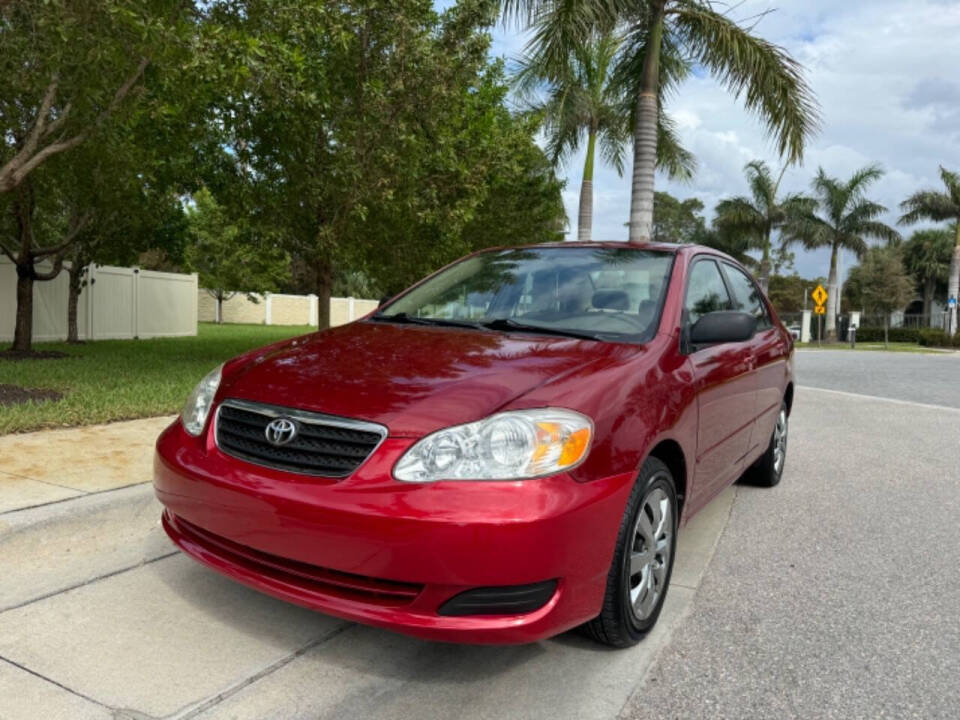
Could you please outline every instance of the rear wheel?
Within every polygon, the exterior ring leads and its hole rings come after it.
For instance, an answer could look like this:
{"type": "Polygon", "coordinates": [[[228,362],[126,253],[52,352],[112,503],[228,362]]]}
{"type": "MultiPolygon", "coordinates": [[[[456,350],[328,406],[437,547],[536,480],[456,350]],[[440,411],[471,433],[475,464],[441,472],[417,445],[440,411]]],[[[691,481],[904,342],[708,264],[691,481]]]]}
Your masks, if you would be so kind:
{"type": "Polygon", "coordinates": [[[621,648],[635,645],[653,627],[659,616],[667,593],[675,555],[677,523],[677,502],[674,481],[668,467],[657,458],[648,458],[644,463],[627,505],[619,530],[616,549],[607,582],[601,614],[584,626],[587,633],[599,642],[621,648]]]}
{"type": "Polygon", "coordinates": [[[744,479],[748,484],[764,487],[773,487],[779,483],[783,473],[787,448],[788,430],[788,414],[786,402],[782,402],[775,427],[766,451],[745,474],[744,479]]]}

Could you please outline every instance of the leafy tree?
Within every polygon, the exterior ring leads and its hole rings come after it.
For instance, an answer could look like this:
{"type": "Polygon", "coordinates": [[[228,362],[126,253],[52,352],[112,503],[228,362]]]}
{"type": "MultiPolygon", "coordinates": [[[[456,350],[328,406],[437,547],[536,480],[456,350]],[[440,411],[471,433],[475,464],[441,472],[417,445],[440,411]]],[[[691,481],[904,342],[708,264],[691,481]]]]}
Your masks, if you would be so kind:
{"type": "Polygon", "coordinates": [[[682,201],[665,192],[655,192],[653,232],[652,239],[657,241],[681,243],[689,243],[698,242],[706,226],[702,212],[704,208],[702,201],[697,198],[689,198],[682,201]]]}
{"type": "Polygon", "coordinates": [[[361,271],[377,282],[385,277],[386,257],[399,261],[386,270],[397,276],[429,268],[462,252],[462,232],[489,194],[488,183],[501,171],[526,172],[524,165],[504,156],[500,145],[514,122],[504,108],[506,89],[501,65],[488,61],[489,35],[484,31],[495,18],[495,6],[487,0],[465,0],[439,15],[429,0],[349,0],[343,3],[288,3],[281,0],[249,0],[214,8],[209,19],[223,28],[218,40],[223,61],[211,69],[230,90],[214,111],[224,128],[231,153],[233,174],[244,181],[244,189],[230,196],[249,213],[254,224],[274,230],[297,263],[312,268],[312,286],[320,299],[320,327],[328,326],[328,303],[335,278],[343,267],[361,271]]]}
{"type": "Polygon", "coordinates": [[[781,48],[753,34],[752,27],[740,26],[710,0],[624,0],[610,3],[599,0],[501,0],[506,14],[537,23],[538,30],[534,38],[538,54],[563,55],[597,29],[621,25],[627,32],[619,63],[623,76],[629,82],[628,93],[635,100],[633,132],[634,150],[629,241],[642,243],[653,236],[654,180],[658,140],[657,128],[664,70],[671,69],[680,80],[692,62],[714,75],[733,95],[743,98],[745,106],[760,117],[775,140],[780,154],[792,162],[800,158],[806,142],[818,124],[818,113],[813,95],[803,78],[800,66],[781,48]]]}
{"type": "Polygon", "coordinates": [[[177,0],[148,0],[134,4],[120,0],[21,0],[0,6],[0,114],[0,194],[11,192],[50,159],[88,142],[96,142],[101,131],[136,100],[148,70],[161,73],[183,50],[184,29],[190,26],[194,6],[177,0]]]}
{"type": "MultiPolygon", "coordinates": [[[[753,247],[762,250],[758,280],[765,293],[769,287],[769,277],[771,269],[772,239],[773,232],[784,226],[791,218],[810,211],[812,200],[794,194],[778,199],[779,186],[786,168],[786,164],[775,180],[767,164],[759,159],[747,164],[744,169],[750,189],[750,197],[740,196],[721,201],[716,208],[716,225],[732,233],[746,236],[753,247]]],[[[781,247],[781,256],[786,251],[781,247]]]]}
{"type": "Polygon", "coordinates": [[[945,285],[948,280],[955,233],[952,229],[929,229],[915,232],[904,245],[904,262],[908,271],[916,280],[922,292],[925,322],[928,327],[931,323],[932,307],[938,286],[945,285]]]}
{"type": "MultiPolygon", "coordinates": [[[[534,110],[542,116],[547,140],[547,153],[554,165],[577,151],[585,134],[587,143],[578,213],[578,241],[591,240],[593,201],[593,179],[596,149],[599,144],[601,158],[616,169],[618,175],[623,175],[625,147],[630,139],[631,106],[624,96],[622,87],[615,82],[612,72],[620,41],[613,32],[605,32],[573,46],[567,54],[562,56],[529,53],[522,58],[517,77],[518,87],[527,95],[547,82],[547,98],[533,104],[534,110]]],[[[661,115],[659,127],[658,166],[674,177],[689,178],[695,166],[692,154],[681,147],[669,119],[661,115]]]]}
{"type": "Polygon", "coordinates": [[[251,300],[256,301],[254,293],[262,293],[274,290],[289,277],[290,260],[286,252],[268,239],[256,236],[250,228],[229,218],[208,189],[203,188],[194,195],[194,205],[187,210],[190,244],[186,247],[185,257],[188,267],[198,273],[200,285],[217,301],[217,323],[222,322],[222,304],[239,292],[246,293],[251,300]]]}
{"type": "MultiPolygon", "coordinates": [[[[948,221],[954,222],[955,244],[950,264],[947,293],[948,297],[960,299],[960,175],[941,166],[940,173],[946,191],[926,190],[917,192],[900,205],[904,213],[899,222],[905,224],[913,224],[924,219],[937,222],[948,221]]],[[[950,310],[949,334],[954,335],[957,331],[957,308],[955,304],[950,310]]]]}
{"type": "Polygon", "coordinates": [[[811,208],[797,215],[784,230],[788,242],[800,242],[807,249],[829,247],[831,251],[825,330],[827,339],[836,339],[836,314],[838,294],[837,261],[840,250],[850,250],[862,259],[868,250],[866,239],[872,237],[892,243],[901,237],[895,230],[876,219],[888,210],[864,196],[868,187],[882,177],[883,171],[875,164],[859,170],[846,182],[829,176],[820,167],[812,185],[816,199],[815,209],[811,208]]]}
{"type": "Polygon", "coordinates": [[[864,308],[869,312],[884,314],[884,345],[888,347],[889,326],[890,314],[906,306],[914,296],[914,281],[904,267],[901,247],[872,247],[866,252],[860,265],[852,270],[850,281],[859,288],[864,308]]]}
{"type": "Polygon", "coordinates": [[[0,7],[0,159],[0,214],[5,214],[15,229],[0,236],[0,248],[17,266],[17,311],[13,350],[24,352],[31,348],[33,283],[55,278],[95,218],[91,208],[78,201],[84,189],[64,164],[79,165],[78,153],[86,153],[87,163],[109,158],[116,137],[155,96],[155,89],[182,82],[196,25],[192,4],[170,0],[149,0],[134,6],[120,0],[23,0],[0,7]],[[40,263],[50,263],[49,270],[40,270],[40,263]]]}

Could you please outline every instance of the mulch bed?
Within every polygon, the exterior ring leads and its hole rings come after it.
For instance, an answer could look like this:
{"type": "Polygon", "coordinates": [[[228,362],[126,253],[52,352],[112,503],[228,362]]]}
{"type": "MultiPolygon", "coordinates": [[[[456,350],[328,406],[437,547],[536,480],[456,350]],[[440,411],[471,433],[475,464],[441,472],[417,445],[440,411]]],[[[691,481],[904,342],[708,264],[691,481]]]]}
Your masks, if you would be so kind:
{"type": "Polygon", "coordinates": [[[60,400],[64,395],[58,391],[47,389],[32,389],[24,388],[14,385],[0,384],[0,407],[7,407],[32,401],[53,401],[60,400]]]}
{"type": "Polygon", "coordinates": [[[70,357],[69,354],[60,351],[42,350],[33,350],[25,352],[9,349],[0,351],[0,360],[8,360],[15,361],[33,359],[60,359],[70,357]]]}

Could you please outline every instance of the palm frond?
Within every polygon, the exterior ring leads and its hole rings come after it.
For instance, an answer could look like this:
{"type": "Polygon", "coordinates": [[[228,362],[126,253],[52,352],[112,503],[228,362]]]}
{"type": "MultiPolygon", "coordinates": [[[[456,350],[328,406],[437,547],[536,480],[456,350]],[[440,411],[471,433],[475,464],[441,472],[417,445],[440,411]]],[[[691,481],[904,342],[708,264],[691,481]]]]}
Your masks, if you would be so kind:
{"type": "Polygon", "coordinates": [[[763,237],[767,220],[760,208],[756,207],[749,198],[741,196],[720,201],[717,205],[715,210],[716,216],[714,221],[717,226],[732,231],[757,235],[763,237]]]}
{"type": "Polygon", "coordinates": [[[954,219],[960,219],[960,204],[954,203],[948,194],[932,190],[918,191],[901,203],[900,209],[904,212],[899,220],[899,224],[913,224],[925,219],[937,222],[954,219]]]}
{"type": "Polygon", "coordinates": [[[726,16],[714,10],[708,3],[697,0],[679,0],[668,9],[673,17],[672,23],[683,46],[689,49],[696,60],[707,68],[738,98],[742,95],[746,108],[759,117],[774,140],[780,155],[792,162],[801,159],[806,143],[819,127],[819,110],[813,93],[803,76],[802,67],[782,48],[754,35],[726,16]]]}
{"type": "Polygon", "coordinates": [[[667,174],[671,179],[680,180],[691,180],[697,170],[697,162],[694,154],[682,146],[673,120],[661,109],[658,119],[657,160],[657,168],[667,174]]]}
{"type": "Polygon", "coordinates": [[[875,238],[884,241],[888,244],[896,244],[903,240],[899,232],[884,223],[876,221],[864,221],[858,226],[859,234],[863,236],[875,238]]]}
{"type": "Polygon", "coordinates": [[[947,170],[944,166],[939,167],[941,178],[954,204],[960,207],[960,175],[954,172],[947,170]]]}

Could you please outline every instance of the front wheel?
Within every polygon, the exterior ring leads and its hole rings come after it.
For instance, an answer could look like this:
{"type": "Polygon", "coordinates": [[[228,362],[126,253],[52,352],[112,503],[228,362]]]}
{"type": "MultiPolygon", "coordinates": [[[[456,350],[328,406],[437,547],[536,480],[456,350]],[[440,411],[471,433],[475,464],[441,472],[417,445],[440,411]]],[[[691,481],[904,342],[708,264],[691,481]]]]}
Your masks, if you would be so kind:
{"type": "Polygon", "coordinates": [[[585,625],[586,632],[597,641],[619,649],[637,644],[657,621],[667,594],[675,555],[678,513],[674,481],[668,467],[656,458],[648,458],[644,463],[630,497],[619,530],[616,549],[609,574],[601,614],[585,625]]]}

